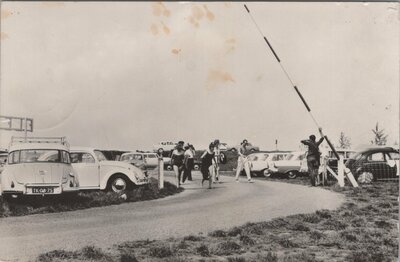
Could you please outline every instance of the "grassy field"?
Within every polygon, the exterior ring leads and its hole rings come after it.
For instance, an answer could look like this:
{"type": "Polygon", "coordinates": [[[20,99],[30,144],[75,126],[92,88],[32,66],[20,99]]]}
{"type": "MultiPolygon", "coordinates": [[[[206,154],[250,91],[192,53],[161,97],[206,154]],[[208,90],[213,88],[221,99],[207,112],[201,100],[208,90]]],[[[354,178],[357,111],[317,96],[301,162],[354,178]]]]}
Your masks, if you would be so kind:
{"type": "MultiPolygon", "coordinates": [[[[217,230],[204,235],[191,235],[181,238],[171,238],[167,240],[152,240],[125,242],[103,250],[89,245],[76,251],[55,250],[37,257],[37,261],[166,261],[226,261],[230,262],[267,261],[282,261],[286,262],[303,261],[350,261],[357,262],[380,261],[396,261],[398,256],[398,235],[397,224],[399,211],[398,198],[399,184],[392,183],[376,183],[355,189],[350,187],[341,188],[333,184],[326,188],[346,195],[346,201],[339,209],[332,211],[322,210],[309,214],[302,214],[279,218],[264,222],[247,224],[227,230],[217,230]]],[[[308,180],[304,178],[290,180],[277,179],[277,181],[286,181],[291,183],[308,184],[308,180]]]]}
{"type": "Polygon", "coordinates": [[[95,207],[114,205],[128,202],[132,202],[148,200],[160,198],[180,192],[184,189],[180,188],[180,189],[168,182],[165,182],[165,187],[161,190],[158,189],[158,180],[150,177],[150,182],[148,185],[137,187],[127,192],[126,199],[121,198],[119,194],[111,192],[99,191],[95,191],[81,192],[77,194],[54,196],[45,196],[47,197],[37,196],[20,197],[6,202],[0,195],[0,217],[14,216],[18,216],[43,213],[49,213],[70,211],[95,207]]]}

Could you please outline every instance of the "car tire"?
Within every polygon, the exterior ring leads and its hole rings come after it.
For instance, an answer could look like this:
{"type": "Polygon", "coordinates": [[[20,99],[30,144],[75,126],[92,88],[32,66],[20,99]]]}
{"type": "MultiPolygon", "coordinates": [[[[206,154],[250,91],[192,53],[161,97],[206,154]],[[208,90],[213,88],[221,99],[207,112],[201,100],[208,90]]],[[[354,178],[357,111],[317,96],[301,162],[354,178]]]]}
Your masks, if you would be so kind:
{"type": "Polygon", "coordinates": [[[250,152],[255,152],[257,150],[253,148],[252,149],[251,147],[250,152]]]}
{"type": "Polygon", "coordinates": [[[169,171],[172,171],[173,169],[172,165],[167,165],[166,169],[169,171]]]}
{"type": "Polygon", "coordinates": [[[294,179],[298,176],[298,172],[296,171],[288,171],[286,174],[289,179],[294,179]]]}
{"type": "Polygon", "coordinates": [[[233,148],[229,150],[232,152],[237,152],[236,148],[233,148]]]}
{"type": "Polygon", "coordinates": [[[357,182],[361,184],[368,184],[374,181],[374,176],[371,172],[367,172],[365,171],[361,173],[360,174],[357,178],[357,182]]]}
{"type": "Polygon", "coordinates": [[[126,176],[121,174],[119,174],[112,176],[109,180],[108,186],[108,190],[113,192],[121,194],[126,192],[128,190],[130,186],[130,182],[126,176]]]}
{"type": "Polygon", "coordinates": [[[272,174],[271,173],[268,168],[266,170],[265,168],[262,172],[264,176],[264,177],[268,178],[271,177],[272,174]]]}
{"type": "Polygon", "coordinates": [[[194,164],[193,169],[195,170],[199,170],[200,169],[200,165],[198,164],[194,164]]]}

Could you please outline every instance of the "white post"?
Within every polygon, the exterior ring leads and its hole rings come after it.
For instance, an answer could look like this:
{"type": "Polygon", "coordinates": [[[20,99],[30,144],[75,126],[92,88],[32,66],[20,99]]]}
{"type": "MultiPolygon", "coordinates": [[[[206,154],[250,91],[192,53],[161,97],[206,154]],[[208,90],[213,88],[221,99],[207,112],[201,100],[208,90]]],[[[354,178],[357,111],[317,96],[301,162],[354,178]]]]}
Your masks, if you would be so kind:
{"type": "Polygon", "coordinates": [[[163,189],[164,187],[164,165],[163,158],[162,156],[158,158],[158,175],[159,185],[159,189],[163,189]]]}
{"type": "Polygon", "coordinates": [[[344,187],[344,163],[343,156],[340,156],[339,160],[338,161],[338,183],[340,187],[344,187]]]}
{"type": "Polygon", "coordinates": [[[25,126],[24,130],[25,136],[25,142],[27,142],[27,118],[25,117],[24,121],[25,119],[25,126]]]}

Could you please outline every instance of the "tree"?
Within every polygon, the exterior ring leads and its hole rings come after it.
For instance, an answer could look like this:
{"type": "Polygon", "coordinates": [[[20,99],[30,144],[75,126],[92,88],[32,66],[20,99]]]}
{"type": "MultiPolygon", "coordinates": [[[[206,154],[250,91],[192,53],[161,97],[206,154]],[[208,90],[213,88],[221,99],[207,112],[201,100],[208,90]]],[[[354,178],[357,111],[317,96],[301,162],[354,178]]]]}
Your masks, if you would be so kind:
{"type": "Polygon", "coordinates": [[[375,129],[372,129],[372,133],[373,132],[375,137],[373,138],[375,139],[371,140],[371,144],[378,145],[386,145],[387,141],[387,137],[389,136],[384,133],[384,129],[379,129],[379,125],[377,121],[375,129]]]}
{"type": "Polygon", "coordinates": [[[339,148],[344,149],[349,149],[351,146],[351,142],[350,138],[345,135],[343,131],[342,133],[341,131],[338,143],[339,144],[339,148]]]}

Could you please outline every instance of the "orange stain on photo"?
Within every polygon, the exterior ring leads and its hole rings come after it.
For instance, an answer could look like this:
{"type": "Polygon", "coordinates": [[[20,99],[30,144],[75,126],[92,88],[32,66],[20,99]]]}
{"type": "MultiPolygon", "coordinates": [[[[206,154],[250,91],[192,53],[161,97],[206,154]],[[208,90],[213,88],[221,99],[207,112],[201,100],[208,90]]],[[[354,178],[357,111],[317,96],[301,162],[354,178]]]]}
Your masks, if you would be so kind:
{"type": "Polygon", "coordinates": [[[164,33],[168,35],[169,35],[170,31],[169,27],[167,27],[162,21],[163,29],[164,33]]]}
{"type": "Polygon", "coordinates": [[[204,13],[202,9],[198,6],[194,4],[192,7],[192,17],[197,20],[201,20],[204,16],[204,13]]]}
{"type": "Polygon", "coordinates": [[[207,81],[208,83],[208,89],[213,89],[217,87],[217,84],[225,84],[231,82],[235,82],[235,81],[230,73],[220,70],[209,70],[207,81]]]}
{"type": "Polygon", "coordinates": [[[206,15],[207,19],[211,21],[214,20],[215,16],[208,8],[207,5],[203,5],[204,8],[206,12],[206,15]]]}
{"type": "Polygon", "coordinates": [[[4,40],[8,38],[9,38],[8,34],[3,32],[0,32],[0,40],[4,40]]]}
{"type": "Polygon", "coordinates": [[[156,2],[158,3],[152,3],[153,14],[156,16],[160,16],[162,15],[168,17],[170,16],[171,12],[169,9],[167,9],[165,5],[161,2],[156,2]]]}
{"type": "Polygon", "coordinates": [[[5,19],[11,16],[12,14],[13,16],[13,12],[10,11],[5,9],[2,9],[1,12],[1,19],[5,19]]]}
{"type": "Polygon", "coordinates": [[[154,24],[152,24],[150,28],[150,29],[153,34],[153,35],[157,35],[158,33],[158,29],[156,25],[154,24]]]}
{"type": "Polygon", "coordinates": [[[181,51],[181,49],[173,49],[170,51],[174,54],[178,55],[181,51]]]}

